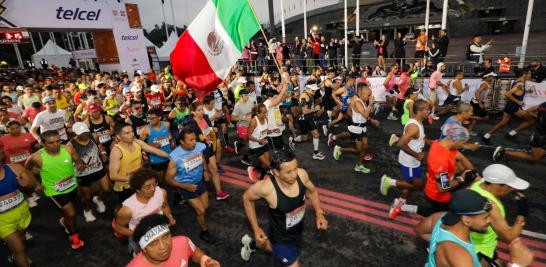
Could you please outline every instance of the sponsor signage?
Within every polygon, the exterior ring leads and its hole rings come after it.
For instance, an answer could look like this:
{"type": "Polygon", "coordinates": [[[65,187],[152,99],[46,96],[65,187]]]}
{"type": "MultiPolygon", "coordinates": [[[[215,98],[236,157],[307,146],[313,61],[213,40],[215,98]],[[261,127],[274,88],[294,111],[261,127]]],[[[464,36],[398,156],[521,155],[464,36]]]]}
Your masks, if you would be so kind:
{"type": "Polygon", "coordinates": [[[97,58],[96,50],[94,49],[88,49],[84,50],[78,50],[72,51],[73,57],[75,60],[88,59],[92,59],[97,58]]]}
{"type": "Polygon", "coordinates": [[[3,32],[1,33],[0,34],[0,44],[1,44],[22,43],[23,39],[23,34],[20,32],[3,32]]]}

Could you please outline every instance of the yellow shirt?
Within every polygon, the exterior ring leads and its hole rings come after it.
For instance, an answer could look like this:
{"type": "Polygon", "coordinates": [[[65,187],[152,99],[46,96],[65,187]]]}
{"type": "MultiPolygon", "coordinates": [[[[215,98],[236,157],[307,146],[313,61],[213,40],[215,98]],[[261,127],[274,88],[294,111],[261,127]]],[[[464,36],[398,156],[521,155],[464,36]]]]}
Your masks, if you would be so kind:
{"type": "MultiPolygon", "coordinates": [[[[142,150],[140,145],[135,142],[133,144],[136,149],[132,152],[128,150],[119,144],[113,145],[121,151],[122,155],[120,160],[119,175],[123,176],[127,176],[134,172],[142,167],[142,150]]],[[[124,191],[122,190],[131,188],[128,182],[122,182],[116,181],[114,184],[114,191],[124,191]]]]}
{"type": "Polygon", "coordinates": [[[67,110],[68,106],[68,102],[67,98],[63,95],[61,95],[60,98],[56,98],[56,103],[57,109],[67,110]]]}

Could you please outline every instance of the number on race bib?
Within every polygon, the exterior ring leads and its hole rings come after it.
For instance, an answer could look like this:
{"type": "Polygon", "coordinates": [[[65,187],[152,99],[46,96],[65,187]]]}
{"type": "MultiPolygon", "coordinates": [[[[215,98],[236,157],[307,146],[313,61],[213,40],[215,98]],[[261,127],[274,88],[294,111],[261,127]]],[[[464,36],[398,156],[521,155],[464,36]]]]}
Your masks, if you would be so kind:
{"type": "Polygon", "coordinates": [[[199,166],[202,165],[202,158],[200,153],[197,153],[187,158],[183,161],[186,172],[189,172],[199,166]]]}
{"type": "Polygon", "coordinates": [[[63,192],[75,185],[76,185],[76,180],[74,177],[70,176],[66,178],[55,183],[55,190],[58,192],[63,192]]]}
{"type": "Polygon", "coordinates": [[[296,225],[301,222],[304,217],[305,213],[305,204],[286,214],[286,229],[288,229],[296,225]]]}

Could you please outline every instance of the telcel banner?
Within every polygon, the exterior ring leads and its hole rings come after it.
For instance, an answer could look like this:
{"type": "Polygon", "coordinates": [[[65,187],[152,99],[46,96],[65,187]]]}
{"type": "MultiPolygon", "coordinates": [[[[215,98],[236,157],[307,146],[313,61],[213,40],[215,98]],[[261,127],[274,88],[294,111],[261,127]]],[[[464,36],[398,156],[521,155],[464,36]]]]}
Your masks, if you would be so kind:
{"type": "Polygon", "coordinates": [[[0,27],[17,28],[26,28],[30,29],[35,28],[48,29],[112,29],[112,9],[106,2],[67,0],[5,0],[0,2],[0,27]]]}

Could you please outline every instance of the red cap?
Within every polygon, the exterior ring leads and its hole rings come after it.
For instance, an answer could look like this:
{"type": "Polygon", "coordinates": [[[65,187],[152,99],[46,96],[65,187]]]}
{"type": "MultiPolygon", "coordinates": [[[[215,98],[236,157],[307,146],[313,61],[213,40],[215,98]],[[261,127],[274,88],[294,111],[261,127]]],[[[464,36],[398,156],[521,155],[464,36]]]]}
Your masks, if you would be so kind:
{"type": "Polygon", "coordinates": [[[101,108],[98,104],[94,103],[92,103],[87,106],[87,110],[90,112],[95,112],[101,110],[101,108]]]}

